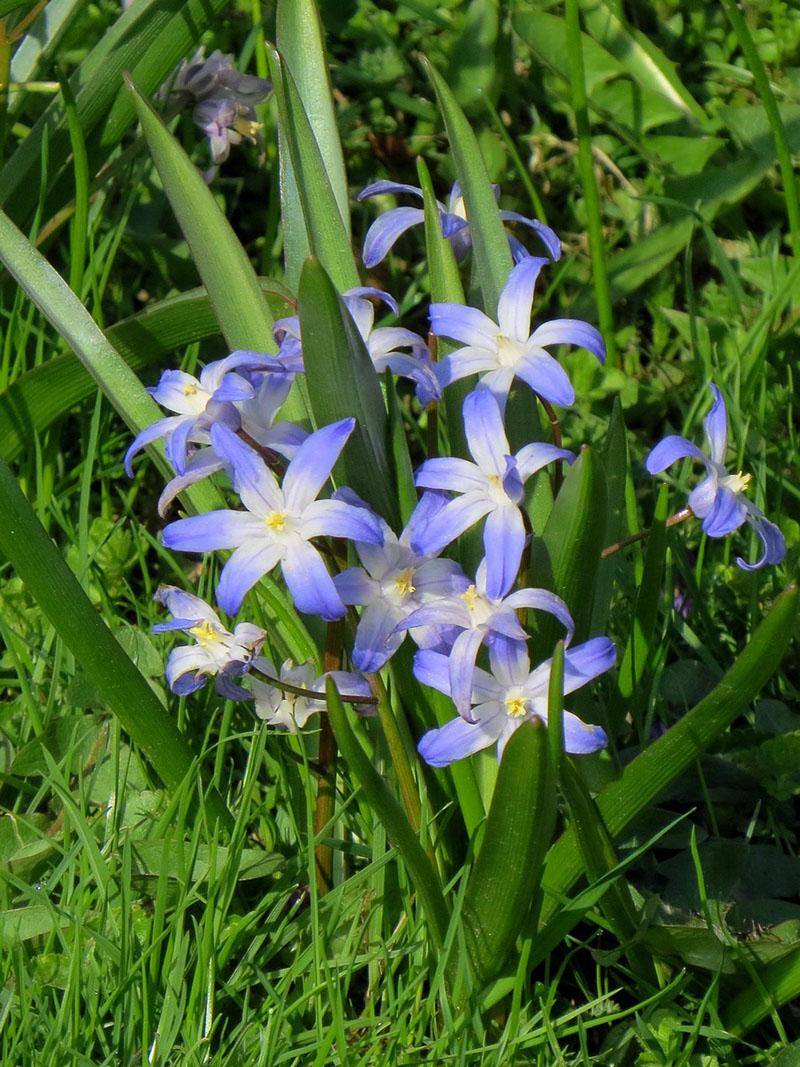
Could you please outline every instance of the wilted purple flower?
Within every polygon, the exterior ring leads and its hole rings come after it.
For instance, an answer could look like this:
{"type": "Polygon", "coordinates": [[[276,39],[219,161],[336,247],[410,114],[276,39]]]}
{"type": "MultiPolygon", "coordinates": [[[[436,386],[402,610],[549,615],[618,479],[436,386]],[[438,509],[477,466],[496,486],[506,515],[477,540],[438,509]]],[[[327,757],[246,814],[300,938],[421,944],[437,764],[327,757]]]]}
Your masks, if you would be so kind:
{"type": "Polygon", "coordinates": [[[503,411],[513,379],[520,378],[547,401],[564,406],[572,405],[575,392],[564,369],[545,349],[550,345],[570,344],[588,349],[602,363],[605,358],[605,348],[601,335],[594,327],[580,320],[556,319],[542,324],[530,333],[531,310],[535,284],[542,267],[549,263],[546,259],[530,256],[518,263],[512,270],[498,301],[498,324],[480,310],[456,304],[432,303],[430,309],[431,329],[434,334],[462,342],[466,346],[447,355],[437,366],[437,375],[443,388],[455,381],[474,374],[481,374],[480,384],[491,390],[503,411]]]}
{"type": "MultiPolygon", "coordinates": [[[[326,698],[309,697],[283,690],[251,675],[249,685],[255,704],[256,715],[269,725],[281,727],[294,734],[302,729],[312,715],[326,710],[326,698]]],[[[308,662],[294,666],[292,660],[285,660],[278,674],[272,662],[263,657],[258,657],[254,664],[255,669],[292,686],[316,693],[325,693],[325,680],[331,677],[341,695],[371,697],[371,690],[365,678],[350,672],[340,671],[329,671],[318,677],[312,663],[308,662]]],[[[369,714],[372,710],[371,705],[356,705],[356,711],[369,714]]]]}
{"type": "Polygon", "coordinates": [[[240,73],[235,69],[232,55],[224,55],[217,49],[206,60],[201,47],[190,60],[183,60],[172,77],[159,91],[159,98],[165,102],[168,116],[192,105],[194,122],[207,136],[212,159],[216,166],[227,159],[231,145],[240,143],[244,138],[256,142],[259,126],[253,106],[265,98],[273,86],[270,80],[240,73]]]}
{"type": "Polygon", "coordinates": [[[169,687],[175,693],[183,697],[201,688],[211,676],[216,676],[216,690],[227,699],[242,699],[250,697],[248,692],[229,679],[245,674],[266,636],[266,631],[247,622],[238,624],[232,633],[225,629],[216,613],[201,599],[174,586],[165,585],[158,588],[154,598],[173,615],[172,621],[153,625],[151,632],[156,633],[180,630],[194,637],[195,645],[175,647],[170,654],[166,666],[166,677],[169,687]]]}
{"type": "Polygon", "coordinates": [[[317,548],[310,543],[311,538],[327,535],[380,544],[383,535],[378,519],[367,510],[338,500],[316,500],[355,424],[352,417],[321,428],[306,439],[289,464],[281,485],[260,457],[222,423],[211,427],[212,448],[232,468],[234,485],[247,511],[220,510],[175,521],[164,529],[163,542],[167,547],[195,553],[218,549],[235,549],[222,571],[216,592],[217,602],[230,614],[235,614],[249,589],[280,562],[285,582],[299,612],[318,614],[329,620],[341,617],[346,611],[317,548]]]}
{"type": "MultiPolygon", "coordinates": [[[[424,222],[424,210],[420,208],[400,207],[385,212],[371,225],[366,236],[362,257],[366,268],[372,268],[383,259],[399,237],[408,229],[424,222]]],[[[472,245],[464,202],[459,183],[455,182],[449,195],[447,206],[437,201],[442,235],[450,242],[457,260],[463,260],[472,245]]],[[[560,241],[552,229],[535,219],[530,219],[515,212],[500,210],[500,217],[505,221],[519,222],[535,231],[546,247],[551,260],[557,261],[561,254],[560,241]]],[[[369,185],[358,194],[359,201],[378,195],[404,193],[423,199],[421,188],[382,179],[369,185]]],[[[512,235],[507,235],[514,262],[520,261],[529,255],[524,246],[512,235]]],[[[499,186],[492,187],[499,198],[499,186]]]]}
{"type": "MultiPolygon", "coordinates": [[[[417,529],[423,528],[446,504],[445,495],[431,492],[425,494],[399,537],[382,521],[384,539],[382,544],[355,543],[363,567],[348,569],[334,577],[334,583],[344,604],[364,606],[357,630],[351,659],[360,671],[373,672],[380,670],[401,644],[404,634],[397,631],[397,624],[426,601],[437,599],[452,592],[461,570],[456,562],[418,554],[411,549],[410,543],[417,529]]],[[[350,490],[343,489],[334,494],[338,498],[362,506],[363,502],[350,490]]]]}
{"type": "Polygon", "coordinates": [[[727,415],[725,403],[719,390],[712,382],[710,386],[714,402],[704,421],[704,426],[709,455],[686,439],[677,435],[669,435],[653,448],[646,461],[646,468],[650,474],[660,473],[677,460],[688,457],[701,461],[706,469],[707,476],[689,495],[687,503],[694,515],[702,520],[702,530],[711,537],[721,538],[731,533],[746,522],[753,527],[763,544],[763,554],[753,565],[736,556],[737,565],[746,570],[755,570],[767,564],[778,564],[784,559],[786,551],[785,540],[778,527],[768,520],[760,510],[743,495],[751,480],[751,474],[730,474],[724,465],[727,448],[727,415]]]}
{"type": "MultiPolygon", "coordinates": [[[[528,655],[523,642],[498,640],[490,648],[491,673],[475,667],[472,687],[470,721],[458,716],[440,728],[428,731],[419,742],[418,751],[431,766],[441,767],[497,743],[498,761],[511,735],[522,723],[536,716],[547,722],[548,713],[548,691],[552,661],[548,660],[531,671],[528,655]]],[[[608,638],[599,636],[565,652],[564,659],[564,695],[573,692],[612,667],[616,657],[614,646],[608,638]]],[[[570,754],[592,753],[607,744],[607,736],[601,727],[585,723],[574,714],[564,710],[564,748],[570,754]]],[[[414,674],[422,682],[450,696],[450,671],[447,657],[433,651],[421,650],[415,655],[414,674]]]]}
{"type": "Polygon", "coordinates": [[[509,454],[509,446],[498,405],[492,393],[485,389],[479,389],[466,396],[463,405],[463,417],[468,446],[476,463],[457,458],[434,458],[423,463],[415,475],[416,484],[430,489],[447,490],[461,494],[457,499],[451,500],[411,538],[411,548],[422,555],[434,555],[487,515],[483,538],[486,560],[486,594],[493,598],[504,596],[517,576],[526,536],[524,523],[520,508],[523,502],[523,487],[528,478],[549,463],[558,459],[575,460],[573,453],[550,444],[537,442],[525,446],[513,456],[509,454]]]}
{"type": "Polygon", "coordinates": [[[403,631],[415,626],[447,626],[459,631],[449,653],[450,694],[460,715],[468,715],[473,674],[480,645],[485,643],[490,647],[496,637],[527,643],[528,636],[518,620],[516,612],[520,609],[533,609],[547,612],[557,618],[567,630],[565,644],[569,644],[574,631],[574,622],[564,601],[553,593],[543,589],[527,588],[505,596],[510,585],[494,598],[486,594],[487,565],[484,559],[477,569],[474,584],[464,577],[458,580],[459,589],[448,597],[438,598],[416,610],[395,628],[403,631]]]}
{"type": "Polygon", "coordinates": [[[157,386],[147,388],[158,404],[177,414],[156,421],[139,433],[127,451],[124,459],[125,471],[132,477],[132,458],[147,445],[163,437],[166,454],[178,474],[184,473],[189,454],[189,442],[208,444],[210,426],[215,422],[225,423],[235,430],[241,425],[240,413],[235,406],[236,402],[250,400],[255,396],[255,389],[249,381],[236,371],[244,367],[257,367],[265,358],[250,352],[235,352],[225,358],[206,365],[198,378],[180,370],[168,370],[163,373],[157,386]]]}

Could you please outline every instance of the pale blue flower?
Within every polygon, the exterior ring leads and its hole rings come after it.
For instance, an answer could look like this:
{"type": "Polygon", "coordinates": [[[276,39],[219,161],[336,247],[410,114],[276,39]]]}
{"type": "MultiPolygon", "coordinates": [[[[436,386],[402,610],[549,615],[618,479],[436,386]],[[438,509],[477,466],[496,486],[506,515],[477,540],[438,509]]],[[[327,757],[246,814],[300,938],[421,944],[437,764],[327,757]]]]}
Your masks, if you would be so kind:
{"type": "Polygon", "coordinates": [[[519,622],[516,612],[523,608],[544,611],[556,617],[566,628],[565,644],[569,644],[574,632],[574,621],[564,601],[554,593],[543,589],[526,588],[505,596],[510,585],[493,598],[486,591],[487,565],[484,559],[477,569],[474,584],[465,577],[458,579],[458,588],[448,597],[438,598],[419,608],[397,625],[396,630],[404,630],[420,625],[452,628],[458,634],[449,653],[450,694],[459,714],[468,716],[473,674],[479,649],[483,643],[490,647],[496,637],[527,643],[528,635],[519,622]]]}
{"type": "MultiPolygon", "coordinates": [[[[362,256],[366,268],[374,267],[383,259],[400,236],[410,228],[424,223],[424,210],[420,208],[400,207],[385,212],[371,225],[366,236],[362,256]]],[[[471,248],[471,239],[464,201],[459,183],[455,182],[450,192],[447,206],[437,201],[442,235],[450,242],[457,260],[461,261],[471,248]]],[[[518,222],[532,229],[544,244],[552,260],[557,261],[561,254],[560,240],[552,229],[539,221],[514,212],[501,210],[500,217],[505,221],[518,222]]],[[[403,193],[423,199],[421,188],[382,179],[369,185],[358,194],[359,201],[378,195],[403,193]]],[[[514,262],[519,262],[530,254],[513,235],[507,235],[514,262]]],[[[492,191],[499,197],[499,187],[495,185],[492,191]]]]}
{"type": "Polygon", "coordinates": [[[533,442],[511,456],[498,404],[491,392],[480,388],[467,396],[463,405],[463,417],[468,446],[475,462],[457,458],[436,458],[425,461],[416,473],[416,485],[431,489],[451,491],[462,495],[448,503],[411,538],[411,548],[423,555],[434,555],[481,519],[487,516],[483,538],[486,560],[486,592],[489,597],[502,597],[517,577],[526,537],[522,511],[524,482],[547,464],[558,459],[575,460],[573,453],[547,443],[533,442]]]}
{"type": "Polygon", "coordinates": [[[183,519],[166,526],[162,540],[167,547],[191,552],[236,549],[223,568],[216,592],[217,602],[230,614],[235,614],[249,589],[280,562],[283,576],[297,610],[332,620],[341,617],[346,611],[318,549],[309,540],[319,536],[340,537],[379,544],[383,535],[379,520],[364,508],[355,507],[339,500],[316,500],[354,427],[352,417],[321,428],[304,441],[287,468],[281,485],[260,457],[221,423],[212,427],[211,436],[215,452],[231,465],[235,487],[247,511],[221,510],[183,519]]]}
{"type": "Polygon", "coordinates": [[[767,564],[778,564],[784,559],[786,551],[785,540],[778,527],[768,520],[760,510],[743,495],[751,480],[751,474],[730,474],[724,465],[727,448],[727,415],[725,403],[719,390],[712,382],[710,386],[714,402],[704,421],[705,434],[708,444],[708,456],[689,440],[677,435],[669,435],[653,448],[646,461],[646,468],[650,474],[660,473],[677,460],[688,457],[701,461],[706,469],[706,478],[690,493],[687,503],[693,514],[702,520],[702,530],[711,537],[725,537],[746,522],[755,530],[763,544],[763,554],[753,565],[740,558],[736,558],[737,565],[746,570],[755,570],[767,564]]]}
{"type": "Polygon", "coordinates": [[[517,377],[550,403],[568,407],[574,400],[574,390],[568,376],[557,360],[546,351],[547,346],[569,344],[588,349],[602,364],[605,358],[605,348],[601,335],[594,327],[580,320],[558,319],[543,323],[531,333],[530,325],[534,286],[541,270],[549,261],[536,257],[527,257],[514,267],[499,298],[497,324],[480,310],[458,304],[434,303],[430,306],[431,329],[434,334],[462,342],[464,346],[452,352],[437,364],[437,375],[443,388],[455,381],[476,374],[481,374],[480,385],[491,390],[503,411],[513,381],[517,377]]]}
{"type": "MultiPolygon", "coordinates": [[[[382,521],[384,537],[382,544],[356,543],[356,549],[363,566],[346,570],[334,577],[334,585],[345,604],[363,606],[351,658],[353,663],[359,670],[370,673],[380,670],[399,647],[404,637],[397,629],[397,624],[408,615],[427,601],[435,601],[453,592],[462,569],[455,562],[418,554],[409,545],[417,530],[424,527],[447,503],[443,494],[426,493],[399,537],[382,521]]],[[[338,490],[335,497],[365,506],[351,490],[338,490]]]]}
{"type": "MultiPolygon", "coordinates": [[[[497,639],[490,648],[491,673],[475,667],[472,682],[470,721],[460,715],[440,728],[428,731],[419,742],[418,751],[431,766],[442,767],[496,743],[498,761],[510,737],[520,725],[536,716],[546,722],[548,715],[548,692],[552,663],[549,659],[531,671],[527,650],[522,642],[497,639]]],[[[609,638],[597,637],[569,650],[564,654],[564,695],[570,694],[613,666],[617,655],[609,638]]],[[[565,751],[572,754],[590,753],[606,746],[607,736],[601,727],[585,723],[573,713],[563,711],[565,751]]],[[[414,674],[423,683],[450,696],[450,671],[447,656],[423,649],[415,655],[414,674]]]]}
{"type": "Polygon", "coordinates": [[[182,697],[201,688],[211,676],[216,676],[216,690],[227,699],[246,699],[250,693],[231,681],[232,677],[241,676],[247,671],[266,637],[266,631],[252,624],[240,622],[231,633],[225,628],[212,608],[201,599],[174,586],[162,585],[156,592],[154,598],[174,616],[171,621],[154,625],[150,631],[156,633],[180,630],[193,637],[196,644],[174,648],[168,658],[165,671],[169,689],[182,697]]]}
{"type": "MultiPolygon", "coordinates": [[[[255,714],[269,725],[283,728],[292,733],[303,729],[311,716],[327,710],[325,698],[309,697],[283,690],[251,674],[249,680],[250,690],[255,703],[255,714]]],[[[349,696],[372,697],[370,687],[366,679],[351,672],[341,671],[329,671],[319,676],[311,662],[295,665],[291,659],[284,661],[278,673],[272,662],[263,657],[258,657],[254,663],[254,669],[293,686],[313,693],[324,694],[326,678],[332,679],[339,693],[349,696]]],[[[372,714],[372,706],[368,705],[355,705],[356,711],[362,714],[372,714]]]]}

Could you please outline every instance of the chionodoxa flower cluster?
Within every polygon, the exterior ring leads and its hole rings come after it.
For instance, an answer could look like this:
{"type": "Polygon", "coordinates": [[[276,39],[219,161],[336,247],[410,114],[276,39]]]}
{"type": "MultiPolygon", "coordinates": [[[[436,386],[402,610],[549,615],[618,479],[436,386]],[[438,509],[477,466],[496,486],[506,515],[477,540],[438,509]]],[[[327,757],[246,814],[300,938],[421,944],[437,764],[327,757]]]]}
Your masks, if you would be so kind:
{"type": "MultiPolygon", "coordinates": [[[[568,375],[549,349],[566,344],[589,350],[601,363],[606,356],[602,337],[590,323],[560,318],[530,326],[537,277],[561,252],[557,236],[542,223],[505,212],[504,219],[525,224],[540,238],[547,257],[532,255],[513,235],[508,238],[515,263],[499,298],[496,322],[476,308],[440,302],[430,306],[431,333],[457,344],[441,362],[433,362],[425,340],[403,326],[375,327],[376,301],[400,314],[391,295],[365,286],[341,294],[377,370],[410,378],[422,406],[437,403],[451,383],[477,375],[477,385],[462,402],[463,425],[471,458],[430,457],[415,471],[419,502],[399,536],[347,486],[324,495],[332,470],[355,426],[349,418],[312,431],[275,419],[296,378],[304,373],[303,340],[297,316],[275,323],[276,355],[240,350],[204,367],[198,379],[180,371],[166,371],[152,394],[171,413],[138,435],[127,453],[126,467],[145,444],[162,437],[174,472],[158,504],[163,515],[178,492],[215,472],[225,471],[242,506],[171,521],[162,534],[165,547],[193,553],[231,550],[216,587],[216,605],[233,618],[257,581],[278,567],[297,611],[333,621],[352,611],[358,618],[347,671],[332,672],[338,688],[360,711],[368,710],[371,689],[364,675],[382,670],[408,635],[416,644],[414,676],[453,699],[455,718],[421,737],[418,748],[425,761],[438,768],[496,743],[498,758],[518,725],[536,716],[546,721],[550,659],[531,666],[528,634],[519,621],[521,608],[554,616],[564,630],[564,693],[568,695],[611,668],[616,649],[606,636],[572,646],[574,623],[565,602],[550,591],[529,585],[530,531],[524,506],[525,482],[552,463],[575,461],[572,451],[536,440],[512,453],[504,423],[507,397],[516,379],[549,405],[568,407],[576,398],[568,375]],[[442,553],[461,533],[481,525],[483,557],[472,576],[442,553]],[[360,565],[334,571],[330,539],[351,540],[360,565]]],[[[309,663],[274,666],[261,652],[265,631],[245,621],[228,630],[212,607],[193,595],[167,585],[155,595],[174,617],[154,629],[184,631],[194,641],[171,652],[165,673],[171,690],[185,696],[212,678],[224,698],[253,701],[256,714],[270,724],[296,731],[324,706],[324,681],[309,663]]],[[[709,537],[722,537],[748,521],[763,540],[763,554],[749,569],[782,560],[785,549],[781,534],[743,494],[750,478],[726,471],[727,419],[722,393],[712,384],[714,404],[705,421],[709,456],[682,437],[668,436],[650,452],[646,467],[654,475],[684,456],[701,461],[707,475],[689,496],[687,514],[696,514],[709,537]]],[[[364,262],[374,265],[409,227],[423,220],[421,209],[400,207],[381,215],[367,235],[364,262]]],[[[459,189],[454,189],[447,207],[439,205],[441,229],[460,259],[470,252],[470,232],[459,189]]],[[[603,729],[565,710],[563,744],[568,753],[589,753],[608,743],[603,729]]],[[[419,195],[415,188],[382,181],[367,188],[362,197],[389,191],[419,195]]]]}

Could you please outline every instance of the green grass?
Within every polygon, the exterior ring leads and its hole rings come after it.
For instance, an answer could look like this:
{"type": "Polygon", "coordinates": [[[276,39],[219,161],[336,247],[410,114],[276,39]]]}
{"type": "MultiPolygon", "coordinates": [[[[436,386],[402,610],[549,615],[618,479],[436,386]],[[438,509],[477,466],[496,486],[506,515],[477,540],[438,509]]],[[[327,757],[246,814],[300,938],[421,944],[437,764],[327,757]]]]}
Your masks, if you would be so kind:
{"type": "MultiPolygon", "coordinates": [[[[583,917],[550,944],[528,940],[495,986],[460,1003],[450,979],[464,957],[461,912],[470,871],[452,863],[465,841],[449,779],[426,772],[422,811],[456,914],[437,953],[413,883],[364,792],[340,762],[333,821],[314,834],[318,733],[289,737],[256,724],[249,710],[202,693],[182,702],[167,693],[162,674],[168,641],[147,633],[159,617],[151,596],[161,581],[187,585],[194,566],[159,546],[158,474],[146,459],[129,482],[120,463],[131,436],[107,401],[95,397],[58,406],[44,374],[23,393],[29,405],[13,467],[27,498],[93,605],[139,668],[199,759],[178,787],[167,791],[6,561],[0,571],[0,1063],[12,1065],[532,1064],[687,1065],[794,1063],[800,1029],[787,999],[800,965],[800,859],[797,855],[800,736],[797,663],[789,657],[753,704],[661,797],[617,836],[609,864],[620,863],[639,925],[634,946],[656,960],[656,978],[647,982],[618,942],[599,888],[582,883],[564,890],[583,917]],[[209,822],[197,791],[214,787],[236,822],[230,833],[209,822]],[[333,849],[334,890],[321,897],[315,879],[315,846],[333,849]],[[757,1007],[761,987],[773,991],[776,1006],[757,1007]]],[[[657,485],[641,471],[645,450],[666,431],[698,437],[710,379],[727,392],[733,450],[753,475],[754,499],[783,530],[790,550],[783,566],[751,576],[735,567],[732,552],[755,549],[740,532],[733,548],[681,526],[668,533],[662,561],[634,548],[616,558],[608,627],[623,654],[644,567],[664,566],[664,581],[646,607],[650,656],[631,693],[610,679],[574,710],[618,716],[613,754],[589,764],[586,785],[597,794],[660,728],[679,722],[717,683],[798,569],[797,254],[786,223],[796,224],[797,192],[786,183],[800,148],[800,15],[775,0],[745,6],[747,36],[721,7],[680,0],[624,6],[579,4],[588,108],[576,131],[565,6],[529,0],[484,21],[485,3],[320,1],[351,194],[379,176],[417,184],[415,156],[424,157],[441,198],[454,178],[454,165],[418,51],[442,70],[472,126],[503,207],[533,214],[539,201],[569,250],[537,295],[537,317],[574,316],[614,323],[617,364],[601,369],[585,352],[563,358],[580,398],[562,426],[568,446],[590,441],[602,459],[613,409],[624,418],[631,470],[608,489],[624,531],[652,522],[657,485]],[[770,97],[746,60],[753,47],[762,58],[770,97]],[[601,242],[607,276],[599,281],[591,263],[601,242]],[[692,604],[686,617],[673,604],[676,592],[692,604]]],[[[17,168],[32,152],[23,144],[52,97],[32,91],[12,96],[0,129],[6,212],[30,238],[51,226],[40,248],[104,329],[198,283],[198,272],[124,100],[79,72],[121,15],[115,2],[73,7],[65,33],[31,74],[38,82],[76,76],[78,118],[47,142],[43,164],[20,185],[17,168]],[[84,122],[88,174],[70,158],[84,122]],[[112,108],[119,148],[98,132],[112,108]]],[[[264,108],[265,160],[252,145],[235,148],[211,189],[259,274],[281,277],[275,113],[264,108]]],[[[0,395],[69,349],[6,273],[0,275],[0,395]]],[[[422,227],[407,234],[368,279],[398,297],[407,326],[425,333],[429,282],[422,227]]],[[[176,316],[154,363],[143,340],[135,369],[148,384],[172,363],[189,369],[226,353],[223,338],[176,316]]],[[[241,2],[215,16],[201,8],[192,40],[235,53],[251,72],[264,62],[252,5],[241,2]]],[[[184,115],[174,132],[200,168],[209,162],[203,138],[184,115]]],[[[400,392],[413,460],[422,455],[425,430],[400,392]]],[[[144,95],[152,95],[162,79],[154,58],[134,73],[144,95]]],[[[353,211],[356,251],[378,207],[371,200],[353,211]]],[[[367,729],[378,771],[392,783],[390,762],[376,729],[367,729]]],[[[671,469],[671,510],[681,506],[690,470],[671,469]]],[[[282,631],[271,638],[274,660],[307,635],[282,631]]],[[[161,30],[165,55],[188,31],[172,21],[161,30]]],[[[10,31],[27,8],[0,1],[0,19],[10,31]]],[[[213,589],[214,565],[203,567],[198,593],[213,589]]],[[[275,36],[272,3],[262,11],[267,39],[275,36]]],[[[411,731],[436,712],[413,708],[411,731]]],[[[541,483],[536,496],[544,522],[550,501],[541,483]]]]}

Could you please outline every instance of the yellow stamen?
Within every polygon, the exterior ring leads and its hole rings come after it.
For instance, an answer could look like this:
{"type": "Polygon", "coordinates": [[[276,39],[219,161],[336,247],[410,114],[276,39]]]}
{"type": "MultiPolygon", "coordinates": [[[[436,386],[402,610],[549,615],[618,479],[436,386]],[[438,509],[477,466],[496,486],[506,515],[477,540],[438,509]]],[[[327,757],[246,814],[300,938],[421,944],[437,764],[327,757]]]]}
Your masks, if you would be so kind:
{"type": "Polygon", "coordinates": [[[733,492],[738,494],[746,490],[752,480],[752,474],[745,474],[740,470],[736,475],[729,475],[725,482],[728,488],[733,492]]]}
{"type": "Polygon", "coordinates": [[[196,385],[189,383],[183,387],[183,395],[187,397],[195,396],[198,392],[198,388],[196,385]]]}
{"type": "Polygon", "coordinates": [[[527,712],[527,702],[525,698],[521,696],[515,697],[506,697],[505,703],[508,716],[512,718],[522,718],[526,716],[527,712]]]}
{"type": "Polygon", "coordinates": [[[403,596],[408,596],[415,592],[415,587],[413,584],[414,568],[408,568],[400,574],[394,579],[394,587],[398,595],[403,596]]]}
{"type": "Polygon", "coordinates": [[[264,518],[264,522],[267,528],[279,532],[284,530],[286,523],[286,512],[274,511],[264,518]]]}
{"type": "Polygon", "coordinates": [[[233,128],[242,136],[252,141],[256,141],[256,135],[261,128],[262,124],[256,121],[248,120],[237,116],[233,124],[233,128]]]}
{"type": "Polygon", "coordinates": [[[209,621],[204,621],[190,628],[189,632],[194,636],[200,646],[204,648],[216,643],[219,639],[217,633],[209,621]]]}
{"type": "Polygon", "coordinates": [[[478,595],[475,584],[471,584],[461,595],[461,599],[463,599],[466,604],[469,611],[474,611],[478,595]]]}

